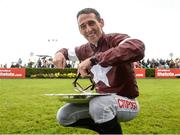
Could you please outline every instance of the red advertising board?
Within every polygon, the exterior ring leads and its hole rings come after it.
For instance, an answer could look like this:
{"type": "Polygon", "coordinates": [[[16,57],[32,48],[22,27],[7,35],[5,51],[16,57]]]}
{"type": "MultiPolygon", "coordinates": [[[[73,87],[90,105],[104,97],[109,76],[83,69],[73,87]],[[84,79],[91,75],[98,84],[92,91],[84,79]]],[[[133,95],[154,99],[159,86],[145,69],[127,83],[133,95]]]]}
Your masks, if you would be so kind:
{"type": "Polygon", "coordinates": [[[158,78],[175,78],[180,77],[180,69],[174,68],[176,69],[155,69],[155,77],[158,78]]]}
{"type": "Polygon", "coordinates": [[[0,78],[25,78],[25,68],[0,68],[0,78]]]}
{"type": "Polygon", "coordinates": [[[146,69],[140,68],[135,68],[135,72],[136,78],[145,78],[146,69]]]}

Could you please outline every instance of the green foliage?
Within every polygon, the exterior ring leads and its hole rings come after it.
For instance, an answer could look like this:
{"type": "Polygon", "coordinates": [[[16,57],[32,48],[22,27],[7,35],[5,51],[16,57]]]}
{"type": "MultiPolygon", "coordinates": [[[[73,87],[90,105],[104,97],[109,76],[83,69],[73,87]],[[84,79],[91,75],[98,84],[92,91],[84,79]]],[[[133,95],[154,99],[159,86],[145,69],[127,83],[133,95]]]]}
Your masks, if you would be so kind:
{"type": "MultiPolygon", "coordinates": [[[[43,94],[50,93],[75,93],[72,85],[73,79],[1,79],[0,82],[0,134],[97,134],[90,130],[80,128],[64,127],[59,125],[56,121],[56,113],[59,108],[66,103],[60,101],[55,97],[48,97],[43,94]]],[[[141,109],[139,115],[133,120],[125,123],[121,123],[125,135],[126,134],[180,134],[180,95],[180,79],[137,79],[138,84],[140,93],[139,99],[141,109]]],[[[87,86],[90,80],[87,79],[80,79],[80,84],[87,86]]]]}
{"type": "MultiPolygon", "coordinates": [[[[35,78],[75,78],[77,73],[77,69],[75,68],[67,68],[63,69],[53,68],[26,68],[26,77],[35,78]]],[[[155,77],[155,69],[153,68],[147,68],[146,71],[146,77],[155,77]]]]}
{"type": "Polygon", "coordinates": [[[49,73],[41,74],[43,73],[31,75],[30,78],[73,78],[77,77],[77,74],[75,73],[63,73],[57,72],[59,73],[49,73]]]}
{"type": "Polygon", "coordinates": [[[146,68],[146,77],[155,77],[155,69],[153,68],[146,68]]]}
{"type": "Polygon", "coordinates": [[[75,68],[67,68],[63,69],[53,68],[26,68],[26,77],[35,78],[72,78],[76,77],[77,69],[75,68]]]}

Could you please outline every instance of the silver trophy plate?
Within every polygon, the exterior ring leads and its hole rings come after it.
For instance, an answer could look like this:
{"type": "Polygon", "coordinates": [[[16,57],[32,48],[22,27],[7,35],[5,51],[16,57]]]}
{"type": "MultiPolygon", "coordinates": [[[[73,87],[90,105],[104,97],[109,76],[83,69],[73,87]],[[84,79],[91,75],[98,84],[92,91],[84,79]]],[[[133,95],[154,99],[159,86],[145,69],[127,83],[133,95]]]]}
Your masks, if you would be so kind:
{"type": "Polygon", "coordinates": [[[74,94],[44,94],[47,96],[54,96],[56,97],[61,101],[72,103],[88,103],[90,99],[91,99],[98,96],[105,96],[113,94],[111,93],[76,93],[78,94],[72,93],[74,94]]]}

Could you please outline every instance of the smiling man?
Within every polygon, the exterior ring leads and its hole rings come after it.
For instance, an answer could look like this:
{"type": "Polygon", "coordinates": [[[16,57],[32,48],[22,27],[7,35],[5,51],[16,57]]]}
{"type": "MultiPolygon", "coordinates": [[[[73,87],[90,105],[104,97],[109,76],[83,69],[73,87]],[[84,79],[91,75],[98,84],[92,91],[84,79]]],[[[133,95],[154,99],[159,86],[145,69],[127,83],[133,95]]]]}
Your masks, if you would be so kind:
{"type": "MultiPolygon", "coordinates": [[[[92,98],[88,104],[69,103],[60,108],[57,113],[57,119],[60,124],[66,126],[74,126],[85,127],[93,130],[101,134],[122,134],[122,130],[119,122],[128,121],[134,119],[137,115],[139,111],[139,105],[137,99],[135,98],[139,96],[138,86],[136,82],[135,77],[133,66],[133,62],[141,60],[144,56],[144,52],[145,48],[143,42],[137,39],[130,38],[127,34],[115,33],[105,34],[103,30],[104,22],[99,13],[95,9],[91,8],[85,8],[78,12],[77,17],[77,21],[79,28],[80,33],[87,39],[88,43],[82,45],[75,48],[75,53],[80,62],[78,66],[78,70],[82,77],[88,76],[89,72],[96,85],[95,89],[97,93],[112,93],[111,95],[103,96],[92,98]]],[[[59,68],[65,68],[65,61],[69,59],[69,54],[67,49],[63,48],[58,51],[55,55],[54,60],[54,64],[59,68]]]]}

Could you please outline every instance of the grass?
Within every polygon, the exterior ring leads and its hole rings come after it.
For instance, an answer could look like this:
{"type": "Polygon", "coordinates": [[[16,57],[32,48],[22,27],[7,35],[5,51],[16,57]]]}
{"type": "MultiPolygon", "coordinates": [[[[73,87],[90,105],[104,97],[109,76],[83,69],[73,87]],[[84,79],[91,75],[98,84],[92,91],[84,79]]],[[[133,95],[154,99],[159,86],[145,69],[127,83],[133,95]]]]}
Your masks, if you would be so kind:
{"type": "MultiPolygon", "coordinates": [[[[71,84],[73,80],[69,79],[1,79],[0,82],[0,134],[97,134],[91,130],[79,128],[63,127],[57,124],[56,119],[56,111],[65,103],[60,101],[54,97],[47,97],[42,94],[49,93],[70,93],[74,92],[71,84]]],[[[123,130],[125,134],[180,134],[180,79],[137,79],[139,87],[140,95],[138,98],[139,102],[140,102],[141,110],[137,118],[129,122],[121,123],[123,130]]],[[[81,83],[88,84],[88,80],[82,80],[81,83]]]]}

